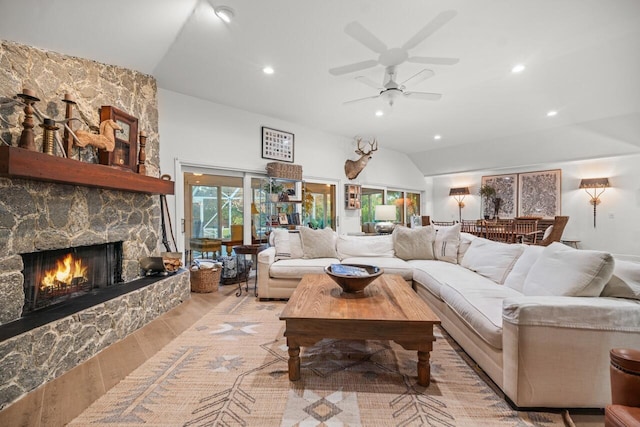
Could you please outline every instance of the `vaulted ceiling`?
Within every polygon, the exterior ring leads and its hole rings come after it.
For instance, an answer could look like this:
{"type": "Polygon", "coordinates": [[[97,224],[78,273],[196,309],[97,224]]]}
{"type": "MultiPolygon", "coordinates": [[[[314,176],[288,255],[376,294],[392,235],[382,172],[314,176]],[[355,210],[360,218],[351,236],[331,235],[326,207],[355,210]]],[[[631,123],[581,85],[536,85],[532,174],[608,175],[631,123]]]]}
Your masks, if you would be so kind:
{"type": "MultiPolygon", "coordinates": [[[[640,151],[640,0],[373,0],[211,0],[213,4],[230,6],[236,16],[228,25],[215,16],[211,3],[204,0],[0,0],[0,38],[138,70],[155,76],[161,88],[293,122],[342,136],[375,136],[382,146],[409,154],[424,173],[474,169],[466,164],[437,170],[442,161],[433,161],[435,153],[469,153],[491,145],[506,146],[514,164],[520,164],[518,140],[530,145],[546,135],[568,135],[570,129],[589,129],[593,135],[607,135],[592,155],[608,155],[640,151]],[[405,49],[410,57],[460,58],[454,65],[403,61],[396,66],[396,79],[399,83],[426,69],[433,71],[431,78],[409,80],[406,90],[443,94],[440,100],[418,100],[401,96],[391,106],[381,97],[344,105],[345,101],[378,95],[385,78],[383,49],[401,48],[444,11],[454,11],[450,20],[434,27],[435,31],[405,49]],[[370,67],[339,75],[330,74],[330,69],[366,61],[370,67]],[[370,37],[365,44],[351,35],[356,24],[361,38],[370,37]],[[271,76],[261,72],[267,64],[276,70],[271,76]],[[510,72],[517,63],[527,67],[520,73],[510,72]],[[380,118],[374,114],[378,109],[385,113],[380,118]],[[558,115],[546,116],[553,109],[558,115]]],[[[599,139],[591,136],[589,144],[598,144],[599,139]]],[[[590,157],[582,151],[575,158],[590,157]]]]}

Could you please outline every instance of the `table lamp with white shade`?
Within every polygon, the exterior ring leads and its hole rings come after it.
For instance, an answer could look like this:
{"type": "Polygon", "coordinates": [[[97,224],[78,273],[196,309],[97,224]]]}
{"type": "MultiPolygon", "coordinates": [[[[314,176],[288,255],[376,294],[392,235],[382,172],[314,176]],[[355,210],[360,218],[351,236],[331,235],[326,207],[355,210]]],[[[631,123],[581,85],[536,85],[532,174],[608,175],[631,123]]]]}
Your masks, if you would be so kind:
{"type": "Polygon", "coordinates": [[[396,205],[375,205],[375,211],[374,218],[376,222],[375,227],[376,232],[382,234],[387,234],[392,232],[395,226],[396,214],[396,205]]]}

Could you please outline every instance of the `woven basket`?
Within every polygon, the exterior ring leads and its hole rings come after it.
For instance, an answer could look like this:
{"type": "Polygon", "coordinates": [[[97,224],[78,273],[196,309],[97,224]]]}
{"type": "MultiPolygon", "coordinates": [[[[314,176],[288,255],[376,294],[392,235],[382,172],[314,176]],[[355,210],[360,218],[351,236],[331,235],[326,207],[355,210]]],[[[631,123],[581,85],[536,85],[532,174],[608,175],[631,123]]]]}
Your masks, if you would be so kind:
{"type": "Polygon", "coordinates": [[[220,279],[221,268],[199,268],[195,267],[190,269],[190,275],[191,291],[198,293],[210,293],[218,290],[218,286],[220,279]]]}
{"type": "Polygon", "coordinates": [[[266,167],[268,177],[281,178],[295,180],[302,180],[302,166],[300,165],[278,162],[269,162],[266,167]]]}

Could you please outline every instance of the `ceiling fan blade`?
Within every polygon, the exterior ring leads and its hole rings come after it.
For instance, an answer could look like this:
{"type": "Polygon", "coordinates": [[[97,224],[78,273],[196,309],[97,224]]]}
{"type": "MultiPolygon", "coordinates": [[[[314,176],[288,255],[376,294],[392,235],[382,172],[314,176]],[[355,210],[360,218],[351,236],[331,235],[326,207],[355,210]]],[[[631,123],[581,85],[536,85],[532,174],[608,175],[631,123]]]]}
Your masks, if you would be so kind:
{"type": "Polygon", "coordinates": [[[373,96],[362,98],[352,100],[344,102],[343,101],[343,105],[347,105],[355,103],[372,99],[375,99],[379,97],[379,95],[374,95],[376,96],[373,96]]]}
{"type": "Polygon", "coordinates": [[[454,65],[459,62],[459,58],[434,57],[419,57],[413,56],[415,57],[409,57],[406,61],[413,63],[431,64],[444,65],[454,65]]]}
{"type": "Polygon", "coordinates": [[[415,35],[402,46],[402,49],[409,50],[415,47],[432,34],[456,16],[458,12],[452,10],[442,12],[438,15],[415,35]]]}
{"type": "Polygon", "coordinates": [[[412,99],[427,100],[436,101],[441,99],[442,98],[442,94],[435,93],[417,92],[406,92],[406,91],[402,93],[404,96],[412,99]]]}
{"type": "Polygon", "coordinates": [[[346,25],[344,32],[358,41],[373,51],[380,54],[384,52],[388,49],[386,45],[375,36],[368,30],[359,23],[356,20],[346,25]]]}
{"type": "Polygon", "coordinates": [[[371,79],[365,76],[359,76],[355,77],[355,79],[360,82],[374,88],[378,90],[384,90],[384,87],[382,87],[374,81],[371,79]]]}
{"type": "Polygon", "coordinates": [[[329,71],[330,74],[337,76],[354,72],[374,67],[379,63],[375,60],[368,60],[360,62],[339,67],[331,68],[329,71]]]}
{"type": "Polygon", "coordinates": [[[410,77],[399,85],[403,86],[410,81],[411,81],[412,84],[416,84],[428,78],[432,77],[434,74],[433,70],[427,69],[423,69],[423,70],[417,73],[410,77]]]}

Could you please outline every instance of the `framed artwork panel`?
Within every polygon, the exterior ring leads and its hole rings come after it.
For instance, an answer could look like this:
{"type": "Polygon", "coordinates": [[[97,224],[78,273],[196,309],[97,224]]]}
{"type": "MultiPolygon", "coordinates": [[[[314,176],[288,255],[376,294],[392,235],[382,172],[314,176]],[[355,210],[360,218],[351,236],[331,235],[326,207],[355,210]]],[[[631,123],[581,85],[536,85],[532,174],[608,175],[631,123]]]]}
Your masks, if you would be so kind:
{"type": "Polygon", "coordinates": [[[262,158],[294,163],[294,134],[266,127],[262,127],[262,158]]]}
{"type": "Polygon", "coordinates": [[[519,199],[518,206],[518,216],[535,216],[545,218],[552,218],[561,214],[561,169],[538,171],[518,174],[519,199]]]}
{"type": "MultiPolygon", "coordinates": [[[[482,176],[482,186],[487,185],[493,187],[496,191],[494,198],[484,205],[483,210],[484,216],[504,218],[514,218],[517,213],[517,174],[506,174],[502,175],[482,176]],[[496,203],[499,206],[496,213],[496,203]]],[[[483,205],[486,201],[482,200],[483,205]]]]}

